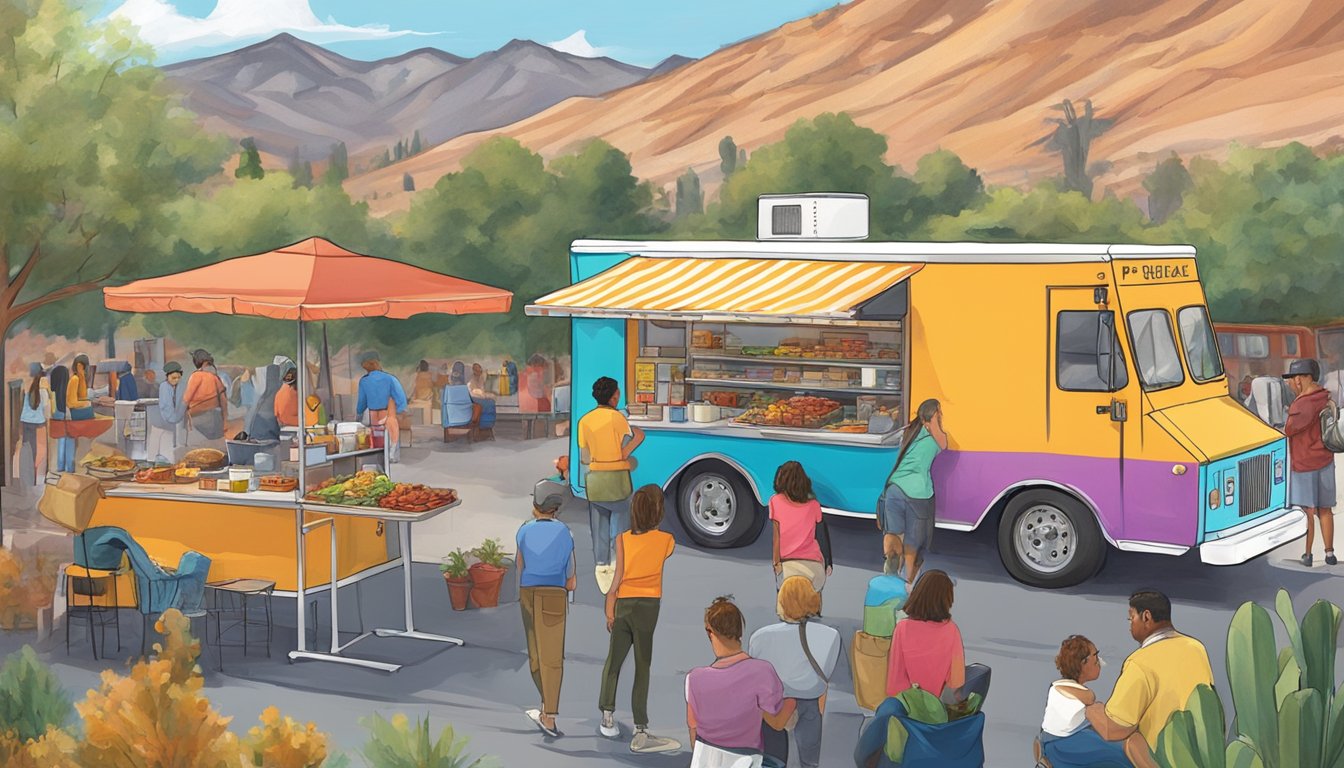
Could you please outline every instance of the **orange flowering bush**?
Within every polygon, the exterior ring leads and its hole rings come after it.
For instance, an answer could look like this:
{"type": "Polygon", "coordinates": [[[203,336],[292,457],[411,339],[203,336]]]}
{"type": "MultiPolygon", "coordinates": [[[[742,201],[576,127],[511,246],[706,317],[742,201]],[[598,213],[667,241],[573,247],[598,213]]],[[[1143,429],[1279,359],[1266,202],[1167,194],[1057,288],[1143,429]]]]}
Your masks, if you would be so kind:
{"type": "Polygon", "coordinates": [[[75,760],[76,742],[67,732],[51,726],[40,738],[21,742],[13,731],[0,735],[0,764],[8,768],[79,768],[80,764],[75,760]]]}
{"type": "Polygon", "coordinates": [[[165,637],[165,643],[154,645],[159,657],[136,663],[125,678],[110,670],[103,672],[101,688],[89,692],[87,699],[75,705],[84,722],[84,738],[77,751],[79,764],[104,768],[238,768],[241,752],[237,738],[227,729],[231,718],[220,716],[201,693],[203,680],[195,663],[200,647],[187,630],[190,622],[177,610],[166,611],[155,626],[165,637]]]}
{"type": "Polygon", "coordinates": [[[316,724],[310,722],[305,726],[301,726],[288,716],[282,717],[275,706],[266,708],[260,716],[261,726],[251,728],[244,743],[244,749],[253,766],[260,768],[318,768],[326,762],[328,753],[326,736],[317,730],[316,724]]]}
{"type": "Polygon", "coordinates": [[[35,626],[38,610],[50,604],[54,593],[56,578],[56,565],[51,556],[39,552],[30,556],[16,555],[8,548],[0,548],[0,629],[28,629],[35,626]]]}

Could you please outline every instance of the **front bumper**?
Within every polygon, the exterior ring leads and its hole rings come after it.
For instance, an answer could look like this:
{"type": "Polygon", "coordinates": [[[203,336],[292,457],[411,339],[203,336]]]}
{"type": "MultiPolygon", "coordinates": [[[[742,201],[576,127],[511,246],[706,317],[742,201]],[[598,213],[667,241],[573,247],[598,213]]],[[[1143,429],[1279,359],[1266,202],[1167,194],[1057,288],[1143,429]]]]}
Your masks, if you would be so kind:
{"type": "Polygon", "coordinates": [[[1261,523],[1218,539],[1206,542],[1199,547],[1202,562],[1214,565],[1232,565],[1242,563],[1277,547],[1282,544],[1304,536],[1307,529],[1306,515],[1301,509],[1294,507],[1261,523]]]}

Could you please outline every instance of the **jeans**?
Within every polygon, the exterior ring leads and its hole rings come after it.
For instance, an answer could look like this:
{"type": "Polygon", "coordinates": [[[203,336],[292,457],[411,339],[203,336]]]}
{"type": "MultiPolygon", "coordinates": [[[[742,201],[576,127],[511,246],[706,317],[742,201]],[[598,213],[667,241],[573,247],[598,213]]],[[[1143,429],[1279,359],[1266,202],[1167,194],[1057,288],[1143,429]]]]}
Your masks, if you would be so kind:
{"type": "Polygon", "coordinates": [[[618,501],[603,502],[589,501],[590,527],[595,563],[599,565],[610,565],[614,557],[616,536],[630,529],[630,502],[628,498],[618,501]]]}
{"type": "MultiPolygon", "coordinates": [[[[796,699],[797,721],[793,731],[794,739],[797,744],[800,764],[806,768],[814,768],[820,764],[820,754],[822,734],[822,715],[819,704],[819,699],[796,699]]],[[[783,764],[787,764],[789,749],[788,731],[774,729],[762,722],[762,731],[765,754],[778,758],[783,764]]]]}

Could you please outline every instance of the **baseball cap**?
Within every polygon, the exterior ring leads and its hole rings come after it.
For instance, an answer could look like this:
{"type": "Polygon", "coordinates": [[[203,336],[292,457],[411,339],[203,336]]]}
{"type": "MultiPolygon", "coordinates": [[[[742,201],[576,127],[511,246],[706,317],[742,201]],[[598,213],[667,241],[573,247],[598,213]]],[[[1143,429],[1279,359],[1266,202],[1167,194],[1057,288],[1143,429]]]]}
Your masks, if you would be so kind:
{"type": "Polygon", "coordinates": [[[1314,382],[1320,379],[1320,370],[1319,365],[1315,359],[1298,359],[1292,361],[1289,366],[1288,371],[1281,377],[1285,379],[1301,375],[1310,376],[1314,382]]]}
{"type": "Polygon", "coordinates": [[[175,361],[170,361],[164,364],[163,369],[165,375],[176,373],[181,373],[183,370],[181,365],[175,361]]]}
{"type": "Polygon", "coordinates": [[[379,361],[380,357],[378,352],[374,350],[368,350],[358,356],[358,363],[362,365],[367,362],[374,361],[379,361]]]}
{"type": "Polygon", "coordinates": [[[550,480],[541,480],[534,486],[533,503],[536,508],[544,512],[556,511],[563,505],[567,491],[564,484],[550,480]]]}

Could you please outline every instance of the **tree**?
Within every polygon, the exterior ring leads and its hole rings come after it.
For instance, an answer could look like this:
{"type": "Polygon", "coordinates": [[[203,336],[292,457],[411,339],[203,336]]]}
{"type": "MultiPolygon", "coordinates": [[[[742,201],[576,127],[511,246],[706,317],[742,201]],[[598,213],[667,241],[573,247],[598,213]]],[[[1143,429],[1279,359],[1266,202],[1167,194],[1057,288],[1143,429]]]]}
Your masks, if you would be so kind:
{"type": "Polygon", "coordinates": [[[699,214],[704,212],[704,201],[699,178],[693,169],[688,167],[685,173],[676,180],[675,216],[679,218],[692,214],[699,214]]]}
{"type": "Polygon", "coordinates": [[[393,161],[399,161],[404,158],[405,155],[403,147],[403,142],[399,139],[394,147],[393,156],[393,161]]]}
{"type": "MultiPolygon", "coordinates": [[[[68,298],[94,294],[112,279],[125,280],[169,268],[172,221],[164,216],[163,207],[187,188],[220,171],[229,154],[228,143],[207,138],[171,96],[161,72],[149,64],[151,51],[128,37],[120,27],[92,20],[90,9],[62,0],[0,1],[0,167],[6,214],[0,218],[0,274],[5,277],[0,299],[0,342],[21,318],[68,298]]],[[[82,330],[102,336],[108,317],[93,299],[82,307],[98,306],[100,313],[73,311],[82,330]]],[[[3,348],[0,344],[0,371],[4,370],[3,348]]]]}
{"type": "Polygon", "coordinates": [[[419,130],[418,129],[414,131],[409,150],[409,155],[414,155],[419,154],[422,150],[422,142],[419,130]]]}
{"type": "Polygon", "coordinates": [[[313,184],[313,176],[311,162],[306,160],[302,160],[299,153],[299,148],[296,146],[288,168],[288,172],[292,178],[294,187],[300,187],[311,188],[313,184]]]}
{"type": "Polygon", "coordinates": [[[1144,179],[1143,186],[1148,192],[1148,207],[1150,220],[1155,224],[1162,224],[1181,207],[1183,196],[1193,186],[1193,180],[1178,155],[1173,152],[1170,157],[1158,163],[1153,172],[1144,179]]]}
{"type": "Polygon", "coordinates": [[[1082,117],[1078,116],[1071,101],[1067,99],[1053,108],[1063,112],[1063,118],[1052,118],[1048,121],[1055,124],[1055,128],[1049,135],[1034,142],[1032,146],[1044,144],[1047,148],[1061,153],[1065,174],[1065,189],[1076,191],[1091,199],[1093,189],[1092,170],[1087,166],[1091,143],[1114,124],[1114,119],[1095,117],[1090,99],[1084,101],[1084,111],[1082,117]]]}
{"type": "Polygon", "coordinates": [[[252,137],[248,137],[241,140],[242,153],[240,153],[239,164],[235,172],[235,178],[261,179],[265,175],[261,164],[258,150],[252,137]]]}
{"type": "Polygon", "coordinates": [[[403,173],[402,181],[403,187],[403,191],[415,191],[415,186],[414,179],[408,171],[407,173],[403,173]]]}
{"type": "Polygon", "coordinates": [[[731,176],[738,166],[738,149],[734,141],[731,136],[724,136],[719,143],[718,148],[720,159],[720,168],[723,178],[726,179],[731,176]]]}
{"type": "Polygon", "coordinates": [[[932,240],[947,241],[968,240],[986,242],[1076,242],[1099,243],[1126,242],[1154,242],[1162,240],[1155,232],[1145,229],[1143,213],[1131,202],[1111,198],[1094,203],[1075,191],[1061,189],[1047,181],[1027,191],[1006,187],[995,188],[984,197],[982,204],[953,216],[939,216],[929,221],[925,228],[932,240]]]}
{"type": "Polygon", "coordinates": [[[339,142],[331,148],[328,165],[324,178],[324,183],[328,185],[339,185],[349,177],[348,162],[348,156],[346,146],[343,142],[339,142]]]}

